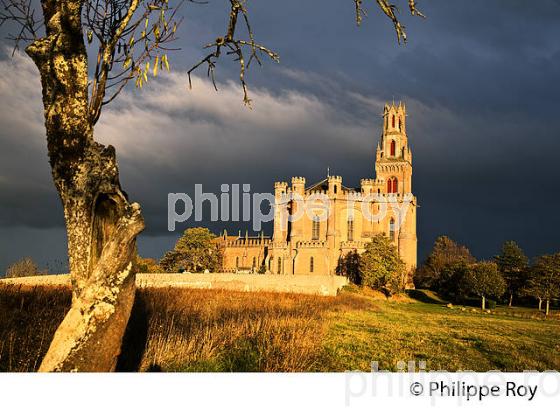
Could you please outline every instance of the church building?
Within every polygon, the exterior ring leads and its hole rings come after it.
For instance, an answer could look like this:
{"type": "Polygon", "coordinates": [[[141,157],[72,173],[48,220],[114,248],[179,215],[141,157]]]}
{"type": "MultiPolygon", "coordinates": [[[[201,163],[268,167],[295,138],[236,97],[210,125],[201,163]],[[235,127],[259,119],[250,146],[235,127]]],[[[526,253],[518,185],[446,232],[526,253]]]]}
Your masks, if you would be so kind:
{"type": "Polygon", "coordinates": [[[383,234],[389,237],[410,272],[416,268],[417,260],[416,212],[417,208],[416,198],[412,193],[412,155],[406,130],[406,108],[403,103],[384,106],[382,133],[376,149],[375,166],[375,177],[362,179],[358,188],[344,186],[342,177],[331,175],[317,183],[307,184],[305,177],[293,177],[290,184],[283,182],[275,182],[274,232],[272,237],[228,236],[224,233],[218,240],[224,251],[224,272],[257,272],[275,274],[319,274],[334,275],[342,257],[351,251],[363,252],[373,235],[383,234]]]}

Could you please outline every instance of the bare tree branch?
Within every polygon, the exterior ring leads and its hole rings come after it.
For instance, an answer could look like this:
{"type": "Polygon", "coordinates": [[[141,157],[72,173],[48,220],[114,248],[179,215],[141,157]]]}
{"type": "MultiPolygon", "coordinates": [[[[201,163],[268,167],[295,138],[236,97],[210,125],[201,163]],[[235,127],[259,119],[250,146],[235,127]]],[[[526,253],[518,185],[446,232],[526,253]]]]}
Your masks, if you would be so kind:
{"type": "Polygon", "coordinates": [[[6,23],[11,22],[15,23],[18,33],[10,35],[6,38],[14,42],[14,46],[12,54],[19,49],[19,42],[29,42],[37,39],[37,32],[42,26],[41,20],[35,18],[35,9],[32,7],[31,0],[1,0],[0,3],[2,10],[0,10],[0,27],[6,23]]]}
{"type": "Polygon", "coordinates": [[[254,34],[250,24],[246,6],[246,0],[230,0],[230,11],[227,29],[224,37],[219,37],[212,43],[208,44],[203,48],[212,48],[213,51],[197,63],[188,71],[189,87],[192,88],[191,74],[202,65],[206,64],[207,68],[207,74],[211,79],[216,90],[215,71],[217,59],[220,57],[224,48],[226,49],[226,55],[232,55],[239,65],[239,77],[243,92],[243,100],[246,105],[250,107],[251,101],[248,95],[248,89],[245,77],[246,71],[253,59],[260,65],[262,64],[258,54],[267,56],[274,61],[279,62],[279,58],[278,54],[264,46],[255,42],[254,34]],[[250,40],[241,40],[236,38],[235,33],[237,26],[238,19],[240,12],[250,40]],[[246,63],[245,48],[249,50],[249,58],[246,63]]]}
{"type": "MultiPolygon", "coordinates": [[[[204,57],[188,70],[189,88],[192,88],[191,74],[204,64],[207,68],[207,74],[216,89],[215,72],[218,59],[222,56],[224,49],[226,49],[226,55],[233,55],[239,66],[239,77],[243,92],[243,102],[250,107],[251,101],[248,96],[248,88],[245,78],[246,72],[253,60],[262,65],[259,54],[266,55],[274,61],[279,62],[278,54],[255,42],[254,33],[249,21],[246,5],[248,0],[230,0],[230,9],[228,23],[225,36],[219,37],[213,42],[206,45],[204,49],[213,49],[210,53],[204,57]],[[239,40],[235,35],[240,12],[247,29],[249,40],[239,40]],[[246,60],[244,50],[248,46],[250,59],[246,60]]],[[[398,44],[406,43],[407,39],[405,28],[397,17],[398,8],[387,0],[375,0],[381,10],[393,23],[397,36],[398,44]]],[[[363,0],[353,0],[355,8],[355,17],[357,26],[361,24],[363,17],[367,15],[363,7],[363,0]]],[[[417,8],[417,2],[413,0],[408,0],[408,5],[410,12],[413,16],[425,17],[417,8]]]]}
{"type": "MultiPolygon", "coordinates": [[[[174,6],[169,6],[169,0],[84,0],[82,23],[89,48],[96,48],[97,59],[90,87],[90,97],[88,105],[89,118],[92,125],[98,121],[103,106],[113,101],[129,82],[134,79],[137,87],[142,87],[151,75],[156,76],[161,69],[169,69],[169,58],[166,52],[176,50],[168,45],[176,40],[176,27],[182,20],[175,15],[185,1],[196,3],[206,3],[205,1],[181,0],[174,6]],[[108,89],[114,90],[110,96],[105,97],[108,89]]],[[[229,16],[225,34],[203,47],[212,51],[188,70],[189,87],[192,88],[191,74],[202,66],[206,66],[207,74],[217,90],[215,72],[218,60],[224,53],[239,64],[239,80],[243,90],[243,100],[246,105],[251,106],[245,74],[254,60],[262,66],[261,56],[265,56],[278,63],[280,57],[274,51],[256,42],[247,9],[247,0],[230,0],[229,16]],[[237,36],[238,21],[242,21],[248,37],[244,40],[237,36]]],[[[14,52],[18,49],[20,42],[36,41],[43,26],[41,17],[36,19],[31,0],[0,0],[3,9],[0,13],[0,26],[11,21],[18,30],[8,38],[15,42],[14,52]]],[[[392,21],[399,43],[408,41],[405,29],[397,16],[399,9],[388,0],[375,0],[379,9],[392,21]]],[[[354,0],[356,22],[359,26],[366,15],[363,0],[354,0]]],[[[418,9],[416,0],[407,0],[410,13],[414,16],[425,17],[418,9]]]]}

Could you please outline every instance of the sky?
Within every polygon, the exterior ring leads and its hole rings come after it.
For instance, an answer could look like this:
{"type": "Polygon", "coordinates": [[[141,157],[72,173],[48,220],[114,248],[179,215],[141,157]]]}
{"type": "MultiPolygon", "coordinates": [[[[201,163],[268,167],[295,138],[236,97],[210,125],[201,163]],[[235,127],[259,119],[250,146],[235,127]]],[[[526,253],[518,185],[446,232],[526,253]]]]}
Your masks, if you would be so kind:
{"type": "MultiPolygon", "coordinates": [[[[505,240],[516,240],[529,256],[560,251],[559,229],[560,175],[557,156],[560,149],[560,0],[473,0],[467,1],[425,0],[418,5],[428,19],[413,18],[406,13],[406,2],[401,0],[401,17],[410,39],[406,45],[398,45],[391,23],[372,5],[361,27],[355,27],[352,0],[321,0],[248,1],[248,8],[257,40],[280,54],[280,64],[265,61],[263,67],[253,66],[247,76],[254,109],[244,107],[235,64],[224,59],[217,68],[217,93],[201,70],[194,79],[192,91],[188,89],[186,71],[204,55],[202,46],[225,32],[228,2],[212,0],[207,4],[185,4],[177,45],[182,49],[170,55],[171,73],[150,81],[141,91],[129,88],[104,110],[94,132],[98,141],[116,146],[123,187],[134,201],[141,203],[147,226],[138,241],[141,255],[158,258],[173,245],[180,232],[188,226],[206,225],[217,232],[226,227],[230,233],[251,228],[248,223],[186,223],[173,232],[167,230],[167,193],[176,192],[192,193],[194,184],[202,184],[205,192],[219,192],[221,184],[250,184],[253,192],[273,192],[274,181],[289,181],[292,176],[305,176],[309,184],[325,177],[328,166],[331,174],[341,175],[346,186],[359,186],[359,179],[374,177],[375,148],[380,136],[383,103],[402,100],[407,106],[407,130],[413,154],[413,191],[419,203],[418,219],[419,263],[425,258],[437,236],[446,235],[467,246],[477,258],[492,258],[505,240]]],[[[0,46],[0,272],[22,256],[30,256],[53,273],[66,270],[66,239],[61,207],[50,176],[43,122],[40,85],[37,70],[24,54],[11,55],[10,42],[3,40],[0,46]]]]}

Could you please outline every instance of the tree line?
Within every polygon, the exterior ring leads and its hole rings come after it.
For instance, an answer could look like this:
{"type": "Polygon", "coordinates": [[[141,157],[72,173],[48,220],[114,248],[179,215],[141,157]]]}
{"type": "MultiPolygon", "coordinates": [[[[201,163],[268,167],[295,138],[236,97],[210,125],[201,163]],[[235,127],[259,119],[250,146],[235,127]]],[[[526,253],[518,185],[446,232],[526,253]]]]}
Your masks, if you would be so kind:
{"type": "MultiPolygon", "coordinates": [[[[468,248],[455,242],[447,236],[440,236],[435,242],[432,250],[422,265],[414,272],[413,279],[415,288],[430,289],[455,302],[465,302],[468,297],[475,296],[480,299],[482,310],[498,301],[506,302],[510,306],[521,299],[532,298],[538,302],[538,308],[549,314],[551,302],[560,296],[560,253],[538,256],[530,263],[529,259],[515,241],[508,241],[504,243],[499,254],[489,261],[477,261],[468,248]]],[[[405,263],[399,258],[397,248],[387,236],[380,234],[373,237],[363,253],[353,251],[340,258],[336,273],[347,277],[352,283],[381,291],[388,295],[404,291],[411,284],[405,263]]],[[[146,273],[173,272],[217,272],[223,269],[223,251],[215,240],[216,236],[205,227],[188,228],[176,243],[173,249],[166,252],[159,262],[150,258],[136,257],[137,272],[146,273]]],[[[31,258],[25,258],[9,266],[5,277],[31,276],[41,274],[31,258]]]]}
{"type": "Polygon", "coordinates": [[[477,261],[468,248],[455,242],[447,236],[442,236],[436,239],[432,250],[423,265],[416,270],[414,277],[414,283],[417,288],[424,288],[431,289],[450,299],[460,302],[473,295],[480,298],[482,308],[485,309],[487,300],[506,301],[510,307],[519,299],[529,297],[537,301],[539,310],[542,310],[542,304],[545,303],[545,315],[549,314],[551,301],[556,298],[560,298],[560,252],[554,254],[537,256],[532,263],[515,241],[506,241],[503,245],[499,254],[491,260],[485,261],[477,261]]]}

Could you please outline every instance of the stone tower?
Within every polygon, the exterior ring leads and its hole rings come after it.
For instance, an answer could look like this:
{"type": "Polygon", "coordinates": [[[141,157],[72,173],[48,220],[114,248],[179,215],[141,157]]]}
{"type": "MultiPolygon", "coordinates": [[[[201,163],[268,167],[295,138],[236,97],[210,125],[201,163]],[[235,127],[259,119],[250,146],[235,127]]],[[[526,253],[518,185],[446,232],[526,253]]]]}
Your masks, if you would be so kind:
{"type": "Polygon", "coordinates": [[[412,153],[408,143],[408,138],[406,130],[406,106],[400,102],[397,106],[393,103],[384,105],[383,118],[383,128],[381,138],[377,147],[375,169],[377,180],[382,182],[382,192],[387,194],[388,199],[392,199],[401,204],[407,204],[402,213],[393,215],[388,221],[389,225],[387,231],[397,247],[401,256],[410,268],[416,266],[417,251],[416,222],[416,200],[412,193],[412,153]]]}

